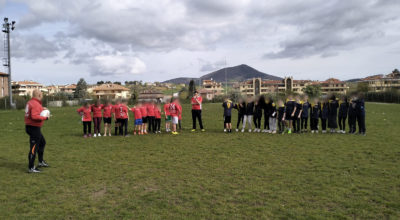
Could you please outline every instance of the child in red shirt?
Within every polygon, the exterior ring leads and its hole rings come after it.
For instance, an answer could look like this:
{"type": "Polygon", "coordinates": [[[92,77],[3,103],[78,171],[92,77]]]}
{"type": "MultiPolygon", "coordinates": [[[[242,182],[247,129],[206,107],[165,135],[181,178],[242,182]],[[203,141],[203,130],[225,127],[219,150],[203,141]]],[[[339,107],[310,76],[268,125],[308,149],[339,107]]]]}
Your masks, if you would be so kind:
{"type": "Polygon", "coordinates": [[[170,131],[170,127],[171,117],[169,111],[169,107],[170,103],[168,100],[164,105],[163,107],[165,115],[165,126],[166,132],[169,132],[170,131]]]}
{"type": "Polygon", "coordinates": [[[110,137],[111,135],[111,125],[113,109],[114,109],[113,106],[110,101],[107,101],[107,104],[103,106],[103,111],[104,129],[104,136],[108,135],[106,134],[108,133],[110,137]]]}
{"type": "Polygon", "coordinates": [[[142,128],[142,132],[143,134],[147,134],[147,121],[148,123],[147,116],[148,116],[147,113],[147,109],[145,105],[145,104],[140,107],[142,116],[142,124],[143,122],[142,128]]]}
{"type": "Polygon", "coordinates": [[[121,135],[128,136],[128,128],[129,114],[129,110],[127,106],[127,102],[125,99],[122,104],[119,105],[119,115],[120,121],[119,134],[121,135]]]}
{"type": "Polygon", "coordinates": [[[154,109],[155,107],[153,102],[149,102],[148,104],[147,102],[146,109],[147,109],[148,129],[149,133],[151,132],[155,133],[155,118],[154,109]]]}
{"type": "Polygon", "coordinates": [[[93,114],[94,130],[94,137],[99,136],[99,137],[101,136],[100,131],[101,133],[100,127],[101,129],[102,112],[103,106],[100,101],[101,100],[97,100],[95,104],[91,106],[93,114]]]}
{"type": "Polygon", "coordinates": [[[143,124],[142,119],[141,108],[141,104],[139,104],[130,109],[134,114],[135,122],[134,134],[135,136],[137,131],[138,135],[142,135],[143,134],[142,131],[143,130],[142,127],[143,124]]]}
{"type": "Polygon", "coordinates": [[[155,133],[161,133],[161,110],[159,105],[155,106],[154,110],[155,114],[155,133]]]}
{"type": "Polygon", "coordinates": [[[92,110],[89,104],[90,103],[84,103],[86,104],[77,110],[78,114],[82,117],[83,126],[84,138],[89,137],[91,137],[91,127],[92,115],[91,117],[92,110]]]}
{"type": "Polygon", "coordinates": [[[112,111],[114,115],[115,125],[115,135],[118,135],[118,129],[120,126],[120,120],[119,115],[120,107],[119,109],[120,105],[120,100],[117,100],[114,106],[113,105],[113,109],[112,111]]]}
{"type": "Polygon", "coordinates": [[[179,113],[179,109],[178,107],[179,103],[177,98],[175,98],[173,102],[170,103],[169,107],[169,111],[172,118],[172,133],[173,135],[177,135],[178,133],[176,130],[179,119],[178,118],[179,113]]]}

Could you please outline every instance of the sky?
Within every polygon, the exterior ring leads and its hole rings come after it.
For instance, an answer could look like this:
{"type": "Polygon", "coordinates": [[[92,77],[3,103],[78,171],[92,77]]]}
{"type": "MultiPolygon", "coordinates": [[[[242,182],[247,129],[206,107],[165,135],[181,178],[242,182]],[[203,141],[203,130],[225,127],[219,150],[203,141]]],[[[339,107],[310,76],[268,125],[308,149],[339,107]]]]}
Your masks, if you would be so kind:
{"type": "Polygon", "coordinates": [[[82,77],[89,83],[100,81],[126,81],[141,80],[145,82],[162,81],[177,77],[198,77],[224,67],[246,64],[262,72],[281,77],[292,76],[297,79],[323,80],[333,77],[343,80],[363,77],[375,74],[387,74],[396,68],[400,68],[400,2],[396,0],[293,0],[289,1],[273,0],[122,0],[25,0],[0,0],[0,18],[7,17],[16,21],[16,29],[11,33],[12,73],[13,80],[34,80],[48,85],[76,83],[82,77]]]}

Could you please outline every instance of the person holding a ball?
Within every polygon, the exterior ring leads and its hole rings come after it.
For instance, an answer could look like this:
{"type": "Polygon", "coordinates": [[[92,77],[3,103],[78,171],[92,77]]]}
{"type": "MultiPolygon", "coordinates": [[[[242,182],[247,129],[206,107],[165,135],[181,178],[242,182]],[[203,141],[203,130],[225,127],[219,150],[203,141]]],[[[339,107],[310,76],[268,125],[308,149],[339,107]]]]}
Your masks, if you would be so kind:
{"type": "Polygon", "coordinates": [[[41,132],[41,128],[45,120],[46,120],[50,117],[50,113],[47,109],[42,107],[42,103],[41,101],[43,96],[41,90],[34,90],[32,94],[32,99],[26,104],[25,113],[25,124],[26,132],[30,138],[29,143],[30,141],[30,148],[28,156],[29,165],[28,168],[29,168],[28,173],[39,173],[40,171],[34,166],[36,155],[38,153],[38,167],[48,167],[49,165],[45,162],[43,158],[44,154],[44,150],[46,143],[44,136],[41,132]]]}

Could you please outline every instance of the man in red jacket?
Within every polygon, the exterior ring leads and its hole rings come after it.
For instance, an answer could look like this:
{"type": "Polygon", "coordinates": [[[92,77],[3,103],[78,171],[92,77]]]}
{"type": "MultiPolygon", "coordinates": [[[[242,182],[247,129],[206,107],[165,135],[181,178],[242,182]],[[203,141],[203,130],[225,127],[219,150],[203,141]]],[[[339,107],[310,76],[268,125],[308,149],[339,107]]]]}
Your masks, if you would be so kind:
{"type": "Polygon", "coordinates": [[[34,90],[32,96],[34,97],[26,104],[25,113],[25,118],[26,132],[30,137],[30,149],[28,157],[29,163],[29,168],[28,173],[38,173],[40,172],[34,165],[36,154],[38,154],[38,161],[39,159],[38,167],[47,167],[49,166],[43,159],[44,150],[46,143],[45,139],[41,132],[41,128],[45,120],[47,120],[49,116],[45,117],[40,115],[43,110],[47,108],[42,108],[42,92],[38,90],[34,90]]]}

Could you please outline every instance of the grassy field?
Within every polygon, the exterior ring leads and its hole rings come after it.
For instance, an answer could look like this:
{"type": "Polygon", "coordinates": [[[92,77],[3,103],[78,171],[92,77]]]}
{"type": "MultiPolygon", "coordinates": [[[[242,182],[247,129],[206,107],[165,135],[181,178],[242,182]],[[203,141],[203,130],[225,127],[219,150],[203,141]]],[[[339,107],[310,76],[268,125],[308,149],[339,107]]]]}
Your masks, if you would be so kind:
{"type": "MultiPolygon", "coordinates": [[[[124,137],[107,137],[83,139],[80,118],[75,112],[75,108],[51,109],[53,118],[45,123],[43,130],[47,143],[45,158],[51,166],[38,175],[27,174],[28,136],[24,132],[23,111],[0,111],[0,219],[40,218],[45,219],[113,219],[118,218],[133,219],[235,219],[239,218],[328,219],[400,219],[400,105],[367,103],[367,136],[332,134],[273,135],[269,134],[241,133],[226,134],[222,132],[222,109],[220,104],[205,104],[203,114],[207,133],[191,133],[189,129],[191,122],[189,106],[184,106],[184,131],[177,137],[168,134],[124,137]]],[[[232,120],[236,124],[236,114],[232,120]]]]}

